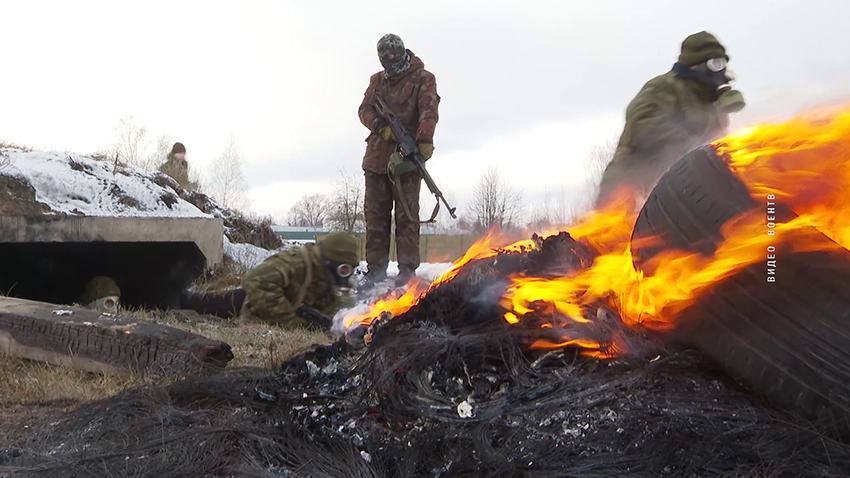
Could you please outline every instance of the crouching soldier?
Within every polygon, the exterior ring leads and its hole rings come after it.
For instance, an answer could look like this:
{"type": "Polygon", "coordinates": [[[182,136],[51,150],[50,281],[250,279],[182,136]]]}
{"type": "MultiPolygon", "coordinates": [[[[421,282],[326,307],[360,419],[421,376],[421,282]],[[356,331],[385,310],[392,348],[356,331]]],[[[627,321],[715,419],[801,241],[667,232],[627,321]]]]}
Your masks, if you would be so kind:
{"type": "Polygon", "coordinates": [[[121,294],[120,288],[112,278],[104,276],[95,276],[85,286],[84,291],[79,299],[79,303],[84,306],[102,313],[107,313],[116,314],[118,311],[119,302],[121,294]]]}
{"type": "Polygon", "coordinates": [[[315,316],[317,311],[327,318],[332,318],[342,305],[339,297],[340,289],[351,288],[353,271],[359,263],[359,246],[356,237],[343,231],[331,234],[316,244],[307,244],[298,248],[286,250],[268,258],[245,275],[241,283],[246,295],[242,316],[252,317],[284,327],[302,327],[316,323],[322,327],[330,327],[327,321],[315,316]]]}

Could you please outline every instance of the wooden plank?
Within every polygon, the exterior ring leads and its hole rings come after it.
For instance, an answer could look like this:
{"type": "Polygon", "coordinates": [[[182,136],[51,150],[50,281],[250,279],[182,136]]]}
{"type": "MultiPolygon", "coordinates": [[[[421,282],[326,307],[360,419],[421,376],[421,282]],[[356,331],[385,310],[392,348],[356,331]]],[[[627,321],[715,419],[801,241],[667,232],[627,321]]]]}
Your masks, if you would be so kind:
{"type": "Polygon", "coordinates": [[[120,316],[113,316],[86,309],[12,298],[0,297],[0,352],[33,360],[74,366],[92,372],[110,374],[125,374],[133,371],[146,373],[160,377],[176,377],[217,373],[234,357],[228,344],[157,323],[120,316]]]}

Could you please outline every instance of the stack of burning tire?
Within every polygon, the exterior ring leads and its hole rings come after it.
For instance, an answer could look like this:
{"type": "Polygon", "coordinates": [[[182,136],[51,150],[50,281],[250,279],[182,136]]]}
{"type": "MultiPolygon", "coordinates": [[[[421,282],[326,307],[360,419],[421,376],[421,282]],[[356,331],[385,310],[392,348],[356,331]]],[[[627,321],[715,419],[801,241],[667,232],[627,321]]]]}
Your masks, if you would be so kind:
{"type": "MultiPolygon", "coordinates": [[[[815,245],[802,250],[784,245],[778,240],[764,250],[764,259],[741,269],[712,288],[681,314],[678,329],[687,341],[740,377],[751,387],[779,404],[797,411],[824,426],[833,427],[846,433],[850,427],[850,253],[818,230],[809,227],[808,240],[815,245]]],[[[640,212],[631,238],[634,266],[649,276],[654,272],[653,258],[663,251],[681,249],[711,256],[723,241],[722,228],[731,221],[744,217],[761,216],[769,235],[775,224],[786,223],[801,213],[791,201],[783,202],[768,189],[753,191],[730,166],[729,156],[715,146],[707,146],[690,153],[673,166],[660,180],[640,212]]]]}

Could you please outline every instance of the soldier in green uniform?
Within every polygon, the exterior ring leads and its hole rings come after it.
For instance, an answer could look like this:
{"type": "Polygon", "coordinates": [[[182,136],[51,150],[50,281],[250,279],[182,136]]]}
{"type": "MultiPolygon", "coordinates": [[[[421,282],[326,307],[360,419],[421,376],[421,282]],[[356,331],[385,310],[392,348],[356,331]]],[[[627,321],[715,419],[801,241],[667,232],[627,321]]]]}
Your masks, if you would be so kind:
{"type": "Polygon", "coordinates": [[[286,250],[268,258],[243,276],[242,286],[246,294],[243,313],[283,327],[302,327],[312,323],[310,319],[299,314],[299,307],[307,306],[332,319],[341,306],[339,295],[341,289],[351,287],[354,268],[359,264],[359,245],[355,236],[344,232],[335,232],[316,244],[307,244],[298,248],[286,250]]]}
{"type": "Polygon", "coordinates": [[[121,294],[120,288],[112,278],[104,276],[95,276],[85,284],[84,292],[77,301],[82,305],[90,309],[96,310],[102,313],[109,313],[113,314],[117,313],[121,294]]]}
{"type": "Polygon", "coordinates": [[[682,44],[680,55],[672,70],[647,82],[626,109],[626,124],[613,159],[604,172],[596,203],[597,208],[605,205],[619,186],[626,184],[633,186],[645,197],[670,166],[690,151],[728,133],[729,114],[740,111],[745,105],[742,94],[729,85],[735,79],[726,68],[729,58],[723,45],[711,34],[704,31],[688,36],[682,44]]]}
{"type": "Polygon", "coordinates": [[[179,185],[185,189],[194,190],[197,186],[189,180],[188,164],[185,158],[186,150],[184,145],[177,141],[173,146],[171,151],[167,156],[166,161],[160,166],[159,170],[174,179],[179,185]]]}

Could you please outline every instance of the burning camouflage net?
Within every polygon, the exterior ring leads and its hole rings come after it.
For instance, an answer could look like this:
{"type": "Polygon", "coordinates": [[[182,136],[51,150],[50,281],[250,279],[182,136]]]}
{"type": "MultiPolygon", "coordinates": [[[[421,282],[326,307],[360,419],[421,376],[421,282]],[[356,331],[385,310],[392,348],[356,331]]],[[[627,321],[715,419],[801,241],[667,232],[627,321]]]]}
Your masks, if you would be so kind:
{"type": "Polygon", "coordinates": [[[850,447],[823,434],[801,419],[776,411],[692,351],[673,351],[645,332],[622,326],[619,320],[600,320],[583,333],[601,338],[617,333],[631,354],[610,359],[586,357],[578,347],[538,351],[529,346],[552,332],[536,325],[530,313],[518,325],[505,322],[499,300],[512,273],[546,276],[548,270],[568,271],[585,265],[594,252],[564,234],[550,238],[533,251],[504,253],[468,264],[453,280],[438,285],[402,316],[373,323],[371,342],[365,347],[357,334],[291,359],[272,375],[256,371],[232,371],[229,375],[133,390],[79,410],[58,423],[44,426],[29,440],[0,452],[0,473],[22,472],[30,476],[340,476],[363,477],[404,476],[752,476],[838,476],[850,467],[850,447]]]}

